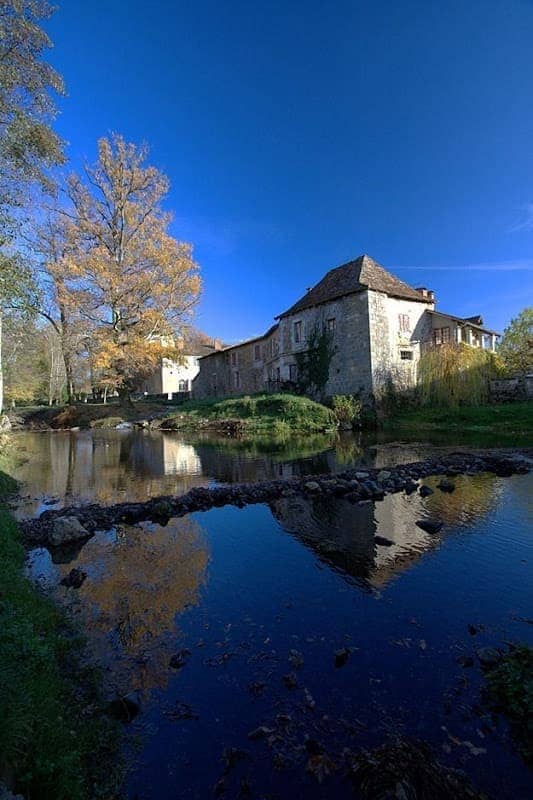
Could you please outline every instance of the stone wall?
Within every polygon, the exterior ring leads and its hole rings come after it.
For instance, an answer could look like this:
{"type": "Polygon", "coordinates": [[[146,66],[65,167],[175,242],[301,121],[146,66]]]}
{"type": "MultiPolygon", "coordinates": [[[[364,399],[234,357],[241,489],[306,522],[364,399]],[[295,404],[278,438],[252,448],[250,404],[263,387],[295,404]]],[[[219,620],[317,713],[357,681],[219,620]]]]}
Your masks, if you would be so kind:
{"type": "Polygon", "coordinates": [[[394,298],[382,293],[368,290],[368,301],[372,381],[372,392],[377,398],[391,382],[397,391],[406,391],[416,385],[418,363],[420,358],[421,344],[431,338],[431,318],[424,312],[432,306],[427,303],[394,298]],[[403,317],[403,325],[399,319],[403,317]]]}
{"type": "Polygon", "coordinates": [[[319,306],[308,309],[280,320],[280,342],[281,346],[280,361],[282,379],[289,379],[289,364],[296,364],[295,354],[306,350],[308,337],[315,327],[328,329],[334,319],[332,339],[335,352],[330,364],[329,379],[325,388],[325,396],[330,397],[336,394],[356,394],[367,395],[372,391],[369,339],[367,291],[349,295],[319,306]],[[296,341],[295,331],[297,323],[301,323],[301,342],[296,341]]]}
{"type": "Polygon", "coordinates": [[[489,381],[490,399],[496,402],[514,401],[533,400],[533,373],[512,378],[489,381]]]}

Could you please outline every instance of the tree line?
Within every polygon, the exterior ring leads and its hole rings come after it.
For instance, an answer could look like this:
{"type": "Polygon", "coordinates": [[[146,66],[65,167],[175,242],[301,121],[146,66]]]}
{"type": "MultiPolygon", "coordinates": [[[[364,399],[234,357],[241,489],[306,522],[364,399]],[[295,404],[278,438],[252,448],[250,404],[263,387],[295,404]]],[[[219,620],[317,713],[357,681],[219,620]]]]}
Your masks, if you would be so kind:
{"type": "MultiPolygon", "coordinates": [[[[72,401],[81,393],[117,393],[125,405],[140,380],[151,373],[164,355],[179,361],[181,349],[173,344],[189,323],[201,289],[200,271],[190,244],[175,239],[169,231],[171,216],[163,207],[170,186],[166,175],[148,163],[148,147],[127,142],[117,133],[98,140],[96,161],[77,173],[67,171],[65,144],[53,129],[57,98],[64,93],[63,79],[43,58],[51,43],[41,24],[54,12],[47,0],[0,0],[0,408],[2,412],[5,374],[10,401],[27,402],[37,397],[51,402],[72,401]]],[[[533,310],[530,306],[508,325],[499,352],[509,371],[533,370],[533,310]]]]}
{"type": "Polygon", "coordinates": [[[28,401],[35,397],[47,397],[50,402],[75,399],[79,392],[115,392],[126,405],[139,381],[151,373],[164,355],[179,360],[180,352],[174,336],[189,324],[201,287],[200,272],[189,243],[178,241],[169,231],[172,216],[162,207],[170,187],[166,175],[148,163],[148,147],[127,142],[119,133],[100,138],[95,162],[64,176],[65,145],[54,131],[55,98],[65,92],[62,78],[42,57],[51,42],[41,26],[53,10],[46,0],[0,0],[0,412],[2,407],[5,372],[11,400],[28,401]]]}

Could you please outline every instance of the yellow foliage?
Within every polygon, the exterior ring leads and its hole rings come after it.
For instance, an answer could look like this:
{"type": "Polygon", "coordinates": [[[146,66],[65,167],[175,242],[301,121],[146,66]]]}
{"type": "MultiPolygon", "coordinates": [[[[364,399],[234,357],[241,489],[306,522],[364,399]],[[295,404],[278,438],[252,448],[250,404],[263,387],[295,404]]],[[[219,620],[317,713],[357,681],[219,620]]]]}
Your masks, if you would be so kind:
{"type": "Polygon", "coordinates": [[[447,406],[460,405],[478,405],[487,402],[489,397],[489,380],[497,376],[502,370],[501,361],[495,353],[465,345],[450,344],[428,349],[422,353],[418,368],[418,390],[422,404],[447,406]]]}
{"type": "MultiPolygon", "coordinates": [[[[167,231],[172,217],[161,209],[161,203],[168,190],[168,179],[155,168],[145,165],[147,150],[125,142],[121,136],[114,135],[109,139],[101,139],[98,144],[98,160],[94,166],[85,168],[84,179],[74,174],[68,180],[68,191],[73,209],[68,212],[69,244],[58,267],[63,273],[63,290],[68,297],[68,303],[77,309],[92,328],[91,348],[93,368],[100,373],[101,383],[130,390],[159,363],[163,352],[161,342],[189,319],[201,289],[199,268],[193,259],[191,245],[177,240],[167,231]]],[[[165,356],[179,360],[177,349],[164,347],[165,356]]]]}

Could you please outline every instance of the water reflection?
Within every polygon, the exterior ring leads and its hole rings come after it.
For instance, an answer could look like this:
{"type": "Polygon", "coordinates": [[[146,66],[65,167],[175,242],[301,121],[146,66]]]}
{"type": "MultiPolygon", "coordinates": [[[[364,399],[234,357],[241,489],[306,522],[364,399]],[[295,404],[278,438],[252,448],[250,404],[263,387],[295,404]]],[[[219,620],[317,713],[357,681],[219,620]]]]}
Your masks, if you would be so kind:
{"type": "Polygon", "coordinates": [[[307,474],[333,473],[349,466],[381,466],[424,458],[429,453],[425,445],[370,444],[350,434],[341,436],[317,436],[287,441],[263,440],[252,442],[210,437],[193,437],[171,432],[96,430],[92,432],[63,432],[21,433],[11,438],[14,456],[20,463],[15,472],[28,494],[19,511],[20,516],[35,515],[48,506],[91,501],[107,504],[126,500],[143,501],[152,496],[183,493],[194,486],[218,482],[243,482],[307,474]]]}
{"type": "Polygon", "coordinates": [[[369,589],[380,589],[390,580],[417,560],[427,551],[437,547],[451,526],[463,526],[485,517],[499,502],[503,484],[493,475],[486,474],[469,477],[459,476],[455,479],[456,491],[452,494],[444,494],[435,487],[439,479],[428,479],[425,483],[435,488],[434,494],[424,499],[416,493],[412,495],[398,494],[389,495],[382,501],[352,505],[346,501],[317,496],[312,498],[296,497],[282,498],[270,504],[273,515],[286,531],[294,535],[317,554],[319,558],[369,589]],[[433,516],[444,521],[446,526],[439,535],[429,535],[416,525],[416,520],[433,516]]]}
{"type": "Polygon", "coordinates": [[[98,664],[106,664],[110,671],[108,683],[109,688],[121,692],[132,690],[146,691],[167,686],[169,672],[168,665],[178,637],[177,619],[184,610],[198,603],[200,589],[205,582],[210,549],[200,527],[193,519],[174,520],[165,528],[157,525],[121,526],[107,532],[101,532],[86,543],[77,556],[67,564],[54,565],[48,552],[42,548],[32,553],[28,565],[30,576],[50,587],[54,585],[60,601],[73,604],[89,640],[89,651],[98,664]],[[59,582],[75,566],[87,573],[87,578],[80,589],[73,592],[59,586],[59,582]]]}

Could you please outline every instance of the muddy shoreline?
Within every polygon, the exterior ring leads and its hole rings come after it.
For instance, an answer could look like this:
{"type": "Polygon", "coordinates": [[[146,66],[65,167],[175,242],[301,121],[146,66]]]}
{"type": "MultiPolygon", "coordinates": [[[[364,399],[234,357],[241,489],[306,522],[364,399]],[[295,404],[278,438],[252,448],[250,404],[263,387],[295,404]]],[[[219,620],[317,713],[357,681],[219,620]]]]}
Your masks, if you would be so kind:
{"type": "Polygon", "coordinates": [[[196,487],[181,496],[156,496],[145,502],[127,502],[105,506],[97,504],[79,505],[44,511],[38,518],[23,520],[20,524],[24,542],[28,546],[58,544],[57,535],[54,542],[54,531],[68,519],[73,530],[71,541],[90,538],[97,530],[105,530],[122,523],[131,524],[149,521],[164,525],[173,517],[181,517],[191,513],[229,505],[241,508],[251,504],[268,503],[281,497],[300,496],[319,496],[343,499],[354,504],[381,500],[388,494],[402,492],[408,493],[428,491],[419,485],[420,479],[442,476],[437,490],[450,493],[454,491],[453,478],[458,475],[471,475],[487,472],[503,477],[531,472],[533,460],[522,452],[507,453],[491,452],[486,454],[459,452],[432,459],[385,468],[349,469],[334,475],[313,475],[243,484],[224,485],[210,488],[196,487]]]}

